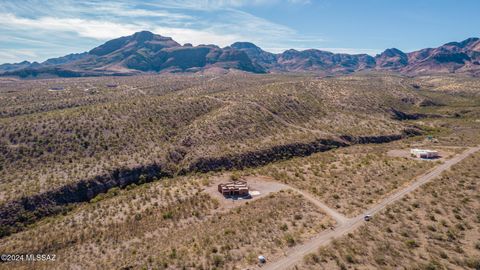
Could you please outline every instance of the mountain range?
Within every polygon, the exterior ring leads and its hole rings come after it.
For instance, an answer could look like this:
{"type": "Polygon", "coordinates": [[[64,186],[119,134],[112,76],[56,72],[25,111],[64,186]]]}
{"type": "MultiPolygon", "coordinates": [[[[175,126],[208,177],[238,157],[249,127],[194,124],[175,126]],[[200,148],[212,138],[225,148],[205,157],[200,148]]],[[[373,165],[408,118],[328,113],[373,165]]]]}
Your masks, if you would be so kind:
{"type": "Polygon", "coordinates": [[[460,42],[451,42],[436,48],[428,48],[408,53],[394,48],[388,49],[374,57],[366,54],[345,54],[335,53],[314,49],[300,51],[292,49],[276,54],[265,51],[251,42],[237,42],[224,48],[214,45],[202,45],[194,46],[188,44],[181,45],[169,37],[154,34],[147,31],[141,31],[132,35],[111,40],[87,52],[49,59],[41,63],[24,61],[19,63],[0,65],[0,75],[4,76],[33,77],[47,77],[51,76],[68,77],[116,75],[131,75],[147,73],[198,72],[212,71],[223,72],[232,69],[256,73],[306,72],[322,75],[346,74],[361,71],[381,71],[394,72],[409,75],[417,75],[441,73],[459,73],[474,76],[480,76],[480,38],[470,38],[460,42]]]}

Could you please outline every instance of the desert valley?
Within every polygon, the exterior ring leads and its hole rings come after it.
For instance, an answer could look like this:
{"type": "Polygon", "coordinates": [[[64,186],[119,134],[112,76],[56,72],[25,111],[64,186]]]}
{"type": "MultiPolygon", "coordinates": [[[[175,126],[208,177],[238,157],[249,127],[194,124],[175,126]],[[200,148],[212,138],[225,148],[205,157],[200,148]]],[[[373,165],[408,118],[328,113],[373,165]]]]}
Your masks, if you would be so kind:
{"type": "MultiPolygon", "coordinates": [[[[318,49],[288,49],[273,54],[250,42],[235,42],[227,46],[180,43],[171,38],[148,31],[138,31],[132,34],[114,38],[86,51],[40,61],[27,61],[0,64],[0,269],[326,269],[423,269],[480,269],[480,38],[471,38],[408,52],[391,47],[375,55],[360,53],[336,53],[318,49]]],[[[49,27],[65,28],[47,20],[49,27]]],[[[23,26],[29,22],[25,19],[17,22],[23,26]]]]}

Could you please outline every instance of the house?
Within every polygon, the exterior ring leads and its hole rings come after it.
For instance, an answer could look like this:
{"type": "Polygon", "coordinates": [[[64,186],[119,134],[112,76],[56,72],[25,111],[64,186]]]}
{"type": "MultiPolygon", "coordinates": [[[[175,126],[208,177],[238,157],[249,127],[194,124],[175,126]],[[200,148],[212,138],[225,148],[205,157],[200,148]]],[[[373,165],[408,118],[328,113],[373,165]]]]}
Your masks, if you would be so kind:
{"type": "Polygon", "coordinates": [[[421,149],[411,149],[410,152],[412,155],[418,158],[431,159],[438,158],[439,156],[439,155],[438,151],[433,150],[421,149]]]}
{"type": "Polygon", "coordinates": [[[218,185],[218,190],[222,195],[227,196],[247,196],[249,193],[249,187],[248,187],[246,182],[244,181],[234,181],[232,182],[226,183],[222,183],[218,185]]]}

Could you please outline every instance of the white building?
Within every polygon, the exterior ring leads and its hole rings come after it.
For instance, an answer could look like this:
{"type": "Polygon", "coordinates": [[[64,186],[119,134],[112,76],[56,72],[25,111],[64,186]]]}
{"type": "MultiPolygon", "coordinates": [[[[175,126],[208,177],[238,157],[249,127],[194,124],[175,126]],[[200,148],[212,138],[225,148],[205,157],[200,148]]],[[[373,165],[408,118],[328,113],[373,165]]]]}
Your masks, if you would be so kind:
{"type": "Polygon", "coordinates": [[[438,158],[439,156],[439,155],[438,151],[433,150],[421,149],[411,149],[410,152],[413,155],[418,158],[422,158],[429,159],[438,158]]]}

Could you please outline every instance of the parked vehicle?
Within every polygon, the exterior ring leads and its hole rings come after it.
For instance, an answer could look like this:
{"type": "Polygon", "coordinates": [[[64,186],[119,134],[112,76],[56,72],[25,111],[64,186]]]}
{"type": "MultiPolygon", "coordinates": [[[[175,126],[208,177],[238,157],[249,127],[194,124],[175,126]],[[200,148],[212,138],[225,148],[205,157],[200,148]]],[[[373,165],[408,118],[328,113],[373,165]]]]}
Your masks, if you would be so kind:
{"type": "Polygon", "coordinates": [[[260,255],[261,256],[258,256],[259,263],[261,264],[265,264],[266,262],[266,258],[264,256],[260,255]]]}

